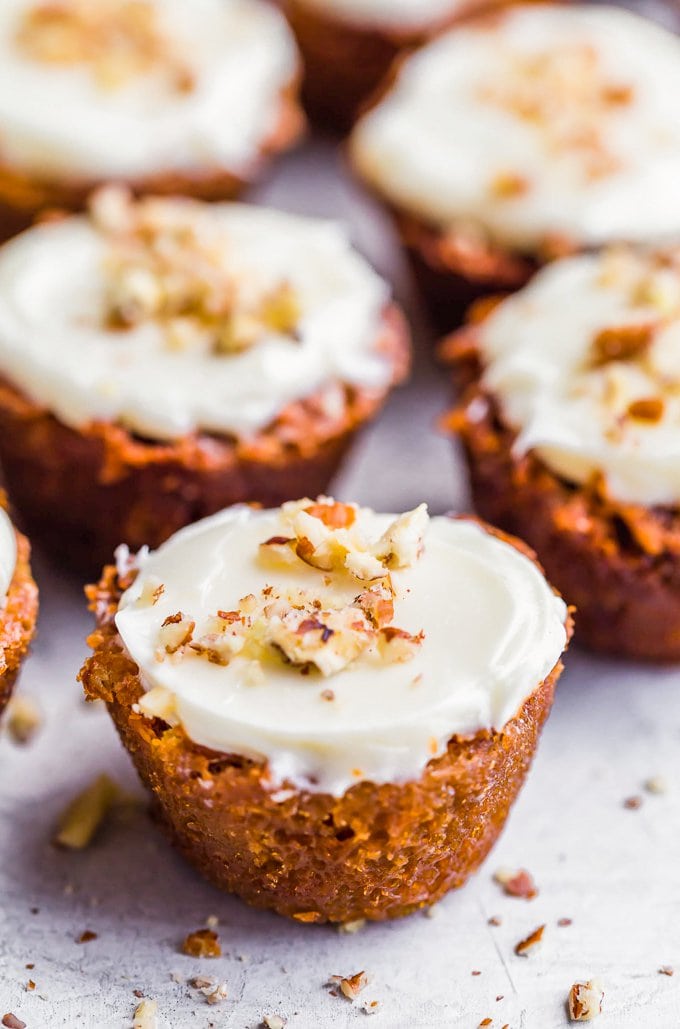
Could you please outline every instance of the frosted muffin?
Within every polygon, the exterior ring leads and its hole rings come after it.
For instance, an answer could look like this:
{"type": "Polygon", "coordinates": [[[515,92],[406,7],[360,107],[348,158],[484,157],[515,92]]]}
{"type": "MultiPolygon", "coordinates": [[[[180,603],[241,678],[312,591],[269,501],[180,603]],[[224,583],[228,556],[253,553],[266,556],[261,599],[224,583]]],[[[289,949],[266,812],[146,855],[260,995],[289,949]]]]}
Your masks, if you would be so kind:
{"type": "Polygon", "coordinates": [[[38,609],[38,591],[30,570],[30,547],[27,539],[15,529],[7,513],[5,495],[0,492],[0,715],[4,710],[12,693],[23,660],[27,653],[34,633],[38,609]]]}
{"type": "Polygon", "coordinates": [[[425,42],[449,25],[481,9],[500,5],[501,0],[282,0],[302,53],[304,64],[303,98],[310,115],[324,127],[346,129],[351,125],[362,106],[383,81],[397,56],[425,42]]]}
{"type": "Polygon", "coordinates": [[[92,570],[110,559],[118,543],[155,546],[181,526],[238,501],[275,505],[292,495],[324,489],[357,431],[377,413],[393,384],[405,377],[409,358],[408,332],[399,311],[391,304],[388,287],[351,248],[340,226],[249,206],[166,199],[132,202],[125,193],[109,188],[95,197],[90,214],[32,228],[0,249],[0,457],[13,499],[34,533],[58,556],[92,570]]]}
{"type": "Polygon", "coordinates": [[[94,185],[113,179],[131,184],[138,192],[184,193],[203,199],[228,199],[257,175],[268,155],[286,148],[300,135],[301,119],[296,100],[299,58],[284,18],[267,4],[252,0],[96,0],[5,0],[0,7],[0,229],[5,235],[26,225],[36,213],[47,208],[79,209],[94,185]]]}
{"type": "Polygon", "coordinates": [[[564,259],[543,270],[526,288],[498,305],[482,321],[452,336],[443,346],[442,355],[451,362],[464,393],[450,424],[462,437],[469,459],[475,505],[481,514],[520,536],[536,549],[551,579],[577,609],[578,639],[603,652],[657,660],[680,660],[680,250],[639,251],[624,249],[564,259]]]}
{"type": "Polygon", "coordinates": [[[453,328],[467,304],[481,294],[520,288],[546,259],[617,242],[650,243],[680,239],[680,112],[674,100],[680,89],[680,39],[654,24],[619,8],[544,4],[516,7],[452,30],[408,60],[385,98],[361,120],[352,137],[351,152],[355,168],[395,212],[399,229],[441,328],[453,328]]]}
{"type": "Polygon", "coordinates": [[[210,881],[254,904],[306,922],[392,918],[430,904],[465,881],[488,853],[524,780],[551,704],[570,628],[569,613],[522,546],[473,521],[428,517],[425,505],[397,518],[322,497],[263,512],[237,506],[180,532],[156,552],[130,563],[125,553],[88,592],[98,625],[90,641],[94,653],[80,673],[88,697],[103,698],[175,844],[210,881]]]}

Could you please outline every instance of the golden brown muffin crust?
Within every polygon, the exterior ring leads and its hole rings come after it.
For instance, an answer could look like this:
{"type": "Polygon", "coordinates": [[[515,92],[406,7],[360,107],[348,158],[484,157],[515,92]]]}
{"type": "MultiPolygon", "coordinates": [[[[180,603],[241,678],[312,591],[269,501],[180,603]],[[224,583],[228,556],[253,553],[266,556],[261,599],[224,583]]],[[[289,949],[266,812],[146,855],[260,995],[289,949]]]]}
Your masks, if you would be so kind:
{"type": "MultiPolygon", "coordinates": [[[[25,536],[15,530],[17,549],[17,557],[15,569],[11,580],[5,604],[0,610],[0,715],[4,709],[10,697],[23,660],[27,653],[34,634],[38,610],[38,590],[30,570],[30,545],[25,536]]],[[[0,504],[5,507],[4,495],[0,495],[0,504]]]]}

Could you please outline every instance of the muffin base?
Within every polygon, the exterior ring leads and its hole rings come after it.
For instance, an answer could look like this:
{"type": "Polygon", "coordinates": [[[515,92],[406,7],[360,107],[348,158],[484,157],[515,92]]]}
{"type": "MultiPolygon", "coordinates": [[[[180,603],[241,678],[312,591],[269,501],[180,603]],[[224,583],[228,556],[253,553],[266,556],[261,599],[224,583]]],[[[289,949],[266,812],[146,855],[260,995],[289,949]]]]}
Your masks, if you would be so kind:
{"type": "MultiPolygon", "coordinates": [[[[297,101],[299,84],[297,78],[282,92],[279,114],[275,128],[263,142],[257,159],[246,174],[239,176],[226,169],[213,166],[202,170],[168,171],[133,179],[115,177],[115,181],[125,184],[137,195],[184,196],[206,201],[221,201],[235,198],[260,175],[268,160],[277,154],[289,149],[303,136],[305,120],[297,101]]],[[[0,242],[29,227],[39,215],[79,211],[85,208],[89,195],[106,180],[88,179],[40,179],[3,161],[0,155],[0,242]]]]}
{"type": "Polygon", "coordinates": [[[500,732],[486,730],[469,737],[453,736],[444,755],[430,761],[419,780],[401,784],[358,783],[339,797],[303,791],[285,782],[280,788],[291,794],[277,803],[277,789],[267,782],[267,766],[238,756],[212,752],[191,742],[182,730],[144,717],[132,709],[143,691],[138,669],[125,652],[112,622],[122,588],[114,568],[108,567],[98,586],[87,589],[100,626],[88,641],[95,651],[79,674],[88,699],[104,699],[121,738],[144,784],[150,789],[166,832],[185,858],[213,885],[237,895],[255,907],[268,909],[305,923],[346,922],[364,918],[376,921],[402,916],[435,903],[447,892],[462,885],[485,858],[497,838],[529,769],[562,667],[560,661],[500,732]]]}
{"type": "Polygon", "coordinates": [[[10,698],[22,664],[33,638],[38,611],[38,590],[30,570],[30,545],[25,536],[15,530],[17,549],[17,560],[5,603],[0,612],[0,715],[3,712],[10,698]]]}
{"type": "Polygon", "coordinates": [[[428,312],[437,331],[441,333],[450,331],[461,323],[469,307],[478,300],[489,295],[512,292],[524,286],[538,269],[542,261],[481,241],[474,241],[463,235],[457,236],[451,232],[445,235],[415,218],[402,212],[393,211],[398,233],[406,251],[415,281],[425,301],[428,312]]]}
{"type": "Polygon", "coordinates": [[[600,480],[585,486],[573,485],[556,476],[535,454],[515,455],[512,448],[517,434],[504,424],[495,401],[480,385],[480,369],[473,326],[449,338],[441,347],[440,356],[452,366],[458,386],[464,388],[460,403],[446,420],[447,425],[462,441],[467,457],[475,508],[481,516],[524,539],[535,549],[549,579],[577,610],[577,640],[593,650],[617,656],[660,662],[680,661],[680,511],[619,503],[608,497],[600,480]]]}
{"type": "Polygon", "coordinates": [[[376,348],[385,353],[392,366],[392,383],[379,391],[345,387],[345,407],[339,414],[326,412],[318,395],[288,406],[270,427],[245,441],[200,434],[165,443],[141,440],[118,424],[97,421],[79,430],[70,428],[7,382],[0,379],[0,459],[11,496],[32,536],[60,561],[92,576],[110,559],[120,542],[137,549],[146,544],[154,549],[181,527],[237,502],[255,502],[271,508],[292,498],[324,492],[359,429],[378,413],[391,387],[404,380],[409,368],[409,333],[403,317],[396,307],[387,309],[376,348]]]}

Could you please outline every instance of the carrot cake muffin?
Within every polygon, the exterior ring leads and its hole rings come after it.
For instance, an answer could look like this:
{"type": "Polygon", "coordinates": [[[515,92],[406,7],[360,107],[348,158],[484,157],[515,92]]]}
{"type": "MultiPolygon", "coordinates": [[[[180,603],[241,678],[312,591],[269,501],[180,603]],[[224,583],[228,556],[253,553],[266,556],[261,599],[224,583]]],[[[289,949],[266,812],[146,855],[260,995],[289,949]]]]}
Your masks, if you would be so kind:
{"type": "Polygon", "coordinates": [[[7,513],[5,495],[0,492],[0,714],[4,711],[13,689],[23,660],[27,652],[34,633],[38,607],[38,591],[30,570],[30,547],[27,539],[15,529],[7,513]]]}
{"type": "Polygon", "coordinates": [[[660,660],[680,660],[680,250],[614,248],[599,255],[581,255],[559,261],[544,269],[526,288],[498,305],[480,322],[460,331],[443,344],[442,353],[452,364],[465,394],[450,423],[461,436],[469,459],[474,500],[480,514],[527,540],[536,550],[550,578],[577,609],[578,637],[595,649],[632,657],[660,660]]]}
{"type": "Polygon", "coordinates": [[[425,505],[397,518],[322,497],[264,511],[238,506],[181,531],[156,552],[131,561],[125,551],[88,592],[98,625],[90,641],[94,653],[80,673],[88,697],[103,698],[144,782],[151,789],[167,830],[185,856],[212,882],[254,904],[308,922],[391,918],[430,904],[467,879],[489,851],[525,778],[552,698],[570,628],[569,614],[523,546],[475,521],[428,517],[425,505]]]}
{"type": "Polygon", "coordinates": [[[361,106],[377,89],[397,56],[423,43],[447,26],[483,8],[499,6],[502,0],[282,0],[300,47],[304,63],[303,97],[308,111],[322,126],[346,129],[352,124],[361,106]]]}
{"type": "Polygon", "coordinates": [[[520,288],[546,259],[615,242],[653,243],[680,239],[680,114],[680,39],[650,21],[615,7],[540,4],[514,7],[452,30],[405,62],[392,89],[359,123],[350,142],[353,162],[360,174],[395,210],[400,232],[441,327],[453,328],[466,304],[483,293],[520,288]]]}
{"type": "Polygon", "coordinates": [[[392,385],[406,375],[409,358],[408,332],[400,312],[391,304],[388,287],[351,248],[340,226],[256,207],[153,197],[133,202],[125,192],[111,186],[95,196],[88,216],[76,215],[30,229],[0,249],[0,457],[13,500],[33,532],[65,559],[93,570],[110,560],[118,543],[155,546],[181,526],[236,502],[253,500],[272,507],[292,495],[324,490],[357,430],[378,412],[392,385]]]}
{"type": "Polygon", "coordinates": [[[0,231],[6,235],[30,222],[35,214],[47,208],[79,209],[93,186],[110,179],[127,182],[139,192],[182,193],[206,199],[228,199],[257,175],[267,155],[287,148],[299,135],[302,123],[297,101],[298,58],[292,35],[280,13],[259,0],[46,0],[4,0],[0,7],[0,231]]]}

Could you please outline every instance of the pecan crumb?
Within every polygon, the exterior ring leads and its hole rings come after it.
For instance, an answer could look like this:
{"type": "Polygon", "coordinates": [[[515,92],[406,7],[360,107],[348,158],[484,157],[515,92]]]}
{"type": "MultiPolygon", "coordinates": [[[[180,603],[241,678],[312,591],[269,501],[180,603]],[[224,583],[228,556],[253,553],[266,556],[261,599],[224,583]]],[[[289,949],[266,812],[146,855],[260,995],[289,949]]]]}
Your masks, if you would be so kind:
{"type": "Polygon", "coordinates": [[[182,944],[182,952],[188,956],[206,958],[215,958],[220,957],[222,952],[217,933],[213,930],[209,929],[200,929],[187,935],[182,944]]]}
{"type": "Polygon", "coordinates": [[[202,990],[206,998],[206,1002],[211,1005],[216,1005],[221,1003],[228,998],[228,990],[226,982],[222,982],[213,987],[202,990]]]}
{"type": "Polygon", "coordinates": [[[652,423],[657,423],[662,419],[665,408],[664,401],[659,397],[647,397],[638,399],[630,403],[627,410],[629,417],[641,421],[652,423]]]}
{"type": "Polygon", "coordinates": [[[338,931],[342,934],[355,934],[363,929],[366,924],[366,919],[361,918],[347,922],[338,925],[338,931]]]}
{"type": "Polygon", "coordinates": [[[674,968],[671,966],[661,966],[658,970],[660,974],[670,977],[674,976],[674,968]]]}
{"type": "Polygon", "coordinates": [[[487,1027],[492,1025],[493,1021],[493,1019],[489,1017],[485,1017],[479,1024],[479,1029],[482,1029],[482,1027],[487,1027]]]}
{"type": "Polygon", "coordinates": [[[488,923],[490,926],[497,927],[502,925],[502,919],[498,916],[493,916],[488,919],[488,923]]]}
{"type": "Polygon", "coordinates": [[[527,900],[535,898],[538,892],[532,876],[526,869],[519,869],[515,871],[507,869],[499,869],[494,875],[495,881],[500,884],[507,895],[527,900]]]}
{"type": "Polygon", "coordinates": [[[561,917],[557,922],[558,927],[567,927],[573,925],[573,919],[566,917],[561,917]]]}
{"type": "Polygon", "coordinates": [[[365,971],[361,971],[351,976],[347,977],[336,975],[331,976],[330,982],[339,985],[342,995],[350,1001],[354,1001],[366,986],[368,982],[368,978],[365,971]]]}
{"type": "Polygon", "coordinates": [[[144,999],[140,1003],[135,1009],[133,1023],[133,1029],[157,1029],[158,1023],[157,1016],[158,1006],[156,1000],[144,999]]]}
{"type": "Polygon", "coordinates": [[[284,1018],[276,1013],[272,1015],[266,1015],[262,1020],[263,1029],[284,1029],[286,1022],[284,1018]]]}
{"type": "Polygon", "coordinates": [[[83,849],[89,845],[111,807],[120,799],[121,793],[118,787],[106,774],[102,774],[70,803],[61,815],[53,842],[59,847],[78,850],[83,849]]]}
{"type": "Polygon", "coordinates": [[[7,706],[5,717],[7,728],[14,742],[21,744],[28,744],[40,729],[42,722],[42,714],[38,705],[31,697],[18,695],[11,698],[7,706]]]}
{"type": "Polygon", "coordinates": [[[77,943],[82,944],[90,942],[98,938],[98,934],[90,930],[84,930],[76,940],[77,943]]]}
{"type": "Polygon", "coordinates": [[[648,793],[656,795],[661,795],[667,792],[668,788],[668,784],[664,778],[660,776],[655,776],[646,780],[644,787],[648,793]]]}
{"type": "Polygon", "coordinates": [[[569,992],[568,1004],[569,1016],[572,1021],[589,1021],[595,1019],[601,1013],[604,996],[604,992],[598,980],[591,980],[584,983],[574,983],[569,992]]]}
{"type": "Polygon", "coordinates": [[[543,924],[533,931],[529,936],[518,942],[514,949],[517,956],[528,956],[529,952],[536,946],[541,943],[546,926],[543,924]]]}
{"type": "Polygon", "coordinates": [[[642,797],[635,795],[636,796],[631,796],[625,799],[623,803],[624,808],[630,810],[638,810],[642,806],[643,802],[642,797]]]}
{"type": "Polygon", "coordinates": [[[34,980],[30,979],[29,979],[26,984],[26,988],[27,992],[31,992],[35,990],[36,988],[36,984],[34,980]]]}
{"type": "Polygon", "coordinates": [[[482,974],[480,970],[473,970],[470,974],[474,977],[480,976],[482,974]]]}
{"type": "Polygon", "coordinates": [[[21,1020],[12,1013],[6,1013],[2,1018],[2,1025],[8,1029],[26,1029],[26,1023],[21,1020]]]}

